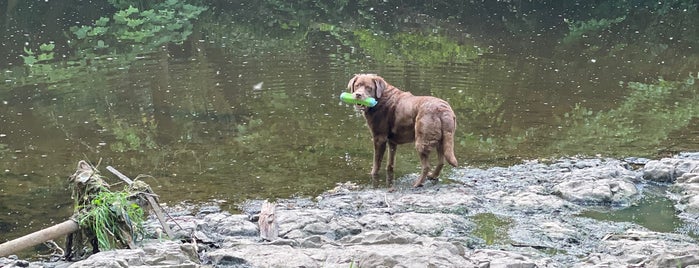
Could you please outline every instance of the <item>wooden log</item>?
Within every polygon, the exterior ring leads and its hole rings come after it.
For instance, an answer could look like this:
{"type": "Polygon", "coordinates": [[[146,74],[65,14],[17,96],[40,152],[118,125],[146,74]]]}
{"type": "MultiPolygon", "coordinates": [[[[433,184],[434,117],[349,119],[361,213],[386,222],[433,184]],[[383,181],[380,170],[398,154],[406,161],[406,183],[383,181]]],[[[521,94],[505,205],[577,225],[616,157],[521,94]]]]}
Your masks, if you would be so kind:
{"type": "Polygon", "coordinates": [[[0,244],[0,257],[5,257],[30,247],[40,244],[44,242],[62,237],[79,230],[79,226],[78,223],[72,220],[68,220],[64,222],[42,230],[37,231],[19,238],[0,244]]]}
{"type": "Polygon", "coordinates": [[[276,208],[276,203],[272,202],[265,201],[262,206],[258,221],[260,231],[260,235],[262,239],[269,241],[273,241],[277,239],[279,235],[279,230],[278,223],[275,218],[276,208]]]}

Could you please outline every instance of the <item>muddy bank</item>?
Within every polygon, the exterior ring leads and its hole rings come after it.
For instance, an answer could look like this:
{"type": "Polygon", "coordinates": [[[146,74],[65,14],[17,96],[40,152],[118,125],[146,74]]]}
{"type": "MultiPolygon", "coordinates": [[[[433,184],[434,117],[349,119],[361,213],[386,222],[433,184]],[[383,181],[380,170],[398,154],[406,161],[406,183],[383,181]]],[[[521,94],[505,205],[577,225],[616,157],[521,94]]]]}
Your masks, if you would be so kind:
{"type": "MultiPolygon", "coordinates": [[[[351,183],[340,185],[316,198],[279,200],[276,208],[280,239],[269,242],[260,240],[256,217],[263,201],[252,200],[242,205],[243,214],[232,214],[220,211],[216,206],[188,207],[170,207],[175,222],[170,223],[180,239],[199,238],[196,243],[150,239],[144,241],[139,249],[102,252],[80,262],[29,262],[5,258],[0,259],[0,266],[17,267],[119,267],[142,266],[183,267],[443,267],[681,267],[699,264],[699,247],[697,243],[699,211],[699,153],[684,153],[672,158],[658,160],[636,159],[563,159],[550,163],[530,162],[509,167],[482,169],[455,169],[447,181],[415,190],[409,187],[415,177],[407,176],[398,181],[398,191],[389,193],[382,189],[360,189],[351,183]],[[672,201],[671,217],[678,219],[679,226],[663,232],[644,227],[642,222],[602,220],[584,216],[586,211],[593,210],[611,214],[643,203],[651,194],[672,201]]],[[[153,218],[148,225],[149,234],[156,236],[158,224],[153,218]]]]}

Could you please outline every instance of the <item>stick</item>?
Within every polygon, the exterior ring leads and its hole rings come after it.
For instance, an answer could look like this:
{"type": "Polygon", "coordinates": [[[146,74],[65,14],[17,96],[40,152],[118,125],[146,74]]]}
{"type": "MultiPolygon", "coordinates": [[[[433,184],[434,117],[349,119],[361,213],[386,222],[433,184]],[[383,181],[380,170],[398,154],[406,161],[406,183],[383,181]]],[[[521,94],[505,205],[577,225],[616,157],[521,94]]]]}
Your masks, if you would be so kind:
{"type": "MultiPolygon", "coordinates": [[[[167,223],[162,211],[159,205],[151,195],[146,193],[145,196],[151,207],[155,213],[159,221],[163,227],[166,233],[170,238],[175,238],[172,231],[167,223]]],[[[106,169],[111,172],[130,185],[133,184],[133,180],[128,177],[117,170],[111,166],[107,166],[106,169]]]]}
{"type": "Polygon", "coordinates": [[[260,233],[261,238],[268,241],[273,241],[277,239],[279,234],[279,230],[278,223],[275,218],[276,203],[272,202],[265,201],[262,206],[258,221],[260,233]]]}
{"type": "Polygon", "coordinates": [[[68,220],[64,222],[45,229],[40,230],[16,239],[0,244],[0,257],[5,257],[22,250],[42,243],[51,240],[64,236],[79,230],[78,223],[72,220],[68,220]]]}
{"type": "Polygon", "coordinates": [[[133,180],[132,180],[125,175],[120,172],[111,166],[107,166],[106,169],[114,174],[118,177],[123,180],[129,185],[133,184],[133,180]]]}

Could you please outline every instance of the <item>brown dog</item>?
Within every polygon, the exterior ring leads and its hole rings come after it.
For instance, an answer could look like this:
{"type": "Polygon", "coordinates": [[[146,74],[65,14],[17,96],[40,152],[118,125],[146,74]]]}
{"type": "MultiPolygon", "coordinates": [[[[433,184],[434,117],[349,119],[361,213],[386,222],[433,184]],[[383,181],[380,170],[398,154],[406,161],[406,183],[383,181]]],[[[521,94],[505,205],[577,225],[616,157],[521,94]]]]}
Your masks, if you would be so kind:
{"type": "Polygon", "coordinates": [[[356,99],[374,98],[379,102],[373,107],[355,106],[362,111],[373,138],[374,148],[373,166],[371,172],[372,180],[376,182],[384,153],[388,143],[389,151],[386,178],[387,183],[391,188],[393,179],[393,172],[397,145],[415,141],[415,148],[419,154],[422,168],[420,177],[414,182],[413,187],[421,187],[426,178],[436,180],[444,165],[444,159],[455,168],[458,164],[453,151],[453,146],[456,124],[455,114],[447,102],[439,98],[428,96],[414,96],[409,92],[405,92],[385,82],[382,77],[371,74],[357,74],[349,81],[348,88],[356,99]],[[438,164],[430,174],[430,164],[427,158],[433,148],[437,148],[437,156],[438,164]]]}

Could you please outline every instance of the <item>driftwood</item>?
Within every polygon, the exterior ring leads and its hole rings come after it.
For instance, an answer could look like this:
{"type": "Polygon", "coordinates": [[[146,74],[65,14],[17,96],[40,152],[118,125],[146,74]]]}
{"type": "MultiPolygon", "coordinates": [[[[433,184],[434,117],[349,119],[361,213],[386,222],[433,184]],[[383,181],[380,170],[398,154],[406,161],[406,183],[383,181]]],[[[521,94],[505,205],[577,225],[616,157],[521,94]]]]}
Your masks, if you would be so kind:
{"type": "Polygon", "coordinates": [[[58,239],[56,238],[62,237],[79,230],[78,223],[72,220],[68,220],[64,222],[45,229],[40,230],[16,239],[0,244],[0,257],[5,257],[14,253],[45,242],[49,240],[58,239]]]}
{"type": "MultiPolygon", "coordinates": [[[[104,191],[108,192],[109,185],[103,181],[99,175],[97,170],[85,161],[81,160],[75,173],[70,177],[71,187],[73,187],[73,194],[72,198],[76,200],[76,213],[71,219],[59,224],[53,226],[7,242],[0,244],[0,257],[8,256],[24,249],[64,236],[68,236],[65,256],[68,260],[72,256],[73,240],[76,239],[76,253],[81,256],[82,242],[82,235],[81,231],[90,232],[90,228],[80,228],[80,224],[78,224],[79,213],[90,205],[93,198],[99,193],[104,191]]],[[[138,180],[134,181],[130,179],[112,167],[107,167],[107,169],[129,184],[129,193],[135,193],[129,198],[134,198],[134,201],[143,208],[144,198],[156,214],[168,236],[172,238],[172,231],[166,223],[161,209],[156,200],[152,191],[148,185],[138,180]]],[[[132,234],[124,229],[120,229],[120,237],[124,239],[121,242],[125,244],[130,248],[136,248],[132,238],[132,234]]],[[[97,251],[96,239],[93,233],[86,236],[93,241],[93,253],[97,251]]]]}
{"type": "Polygon", "coordinates": [[[258,223],[260,231],[260,235],[262,239],[269,241],[273,241],[277,239],[279,235],[279,230],[278,223],[275,218],[276,208],[276,203],[272,202],[265,201],[261,207],[261,211],[259,215],[258,223]]]}

